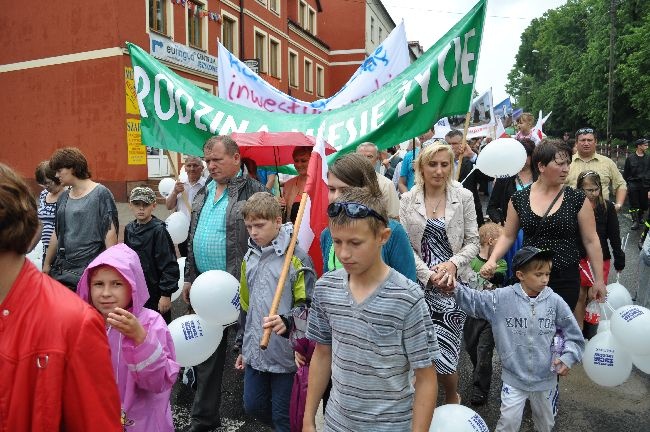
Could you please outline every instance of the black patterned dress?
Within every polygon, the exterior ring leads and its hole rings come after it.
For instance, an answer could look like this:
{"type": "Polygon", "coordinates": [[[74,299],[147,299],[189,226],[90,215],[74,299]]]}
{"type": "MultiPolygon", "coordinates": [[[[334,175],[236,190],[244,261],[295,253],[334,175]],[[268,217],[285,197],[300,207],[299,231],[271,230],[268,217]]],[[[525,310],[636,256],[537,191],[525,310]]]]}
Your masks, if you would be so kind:
{"type": "MultiPolygon", "coordinates": [[[[444,374],[455,374],[458,363],[463,326],[467,315],[458,308],[454,296],[443,293],[436,288],[432,290],[425,290],[425,298],[435,329],[437,338],[441,353],[441,358],[435,360],[437,373],[444,374]]],[[[453,254],[446,232],[444,217],[435,219],[427,219],[421,245],[422,259],[430,268],[443,262],[449,261],[453,254]]],[[[463,281],[457,280],[458,285],[463,281]]]]}

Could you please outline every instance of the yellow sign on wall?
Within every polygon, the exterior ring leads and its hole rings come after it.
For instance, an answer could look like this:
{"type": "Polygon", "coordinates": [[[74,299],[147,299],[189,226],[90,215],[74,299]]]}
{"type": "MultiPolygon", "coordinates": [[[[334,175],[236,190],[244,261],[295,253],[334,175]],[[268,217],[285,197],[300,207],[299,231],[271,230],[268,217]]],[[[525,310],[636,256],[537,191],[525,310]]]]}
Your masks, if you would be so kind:
{"type": "Polygon", "coordinates": [[[146,165],[147,159],[146,147],[142,145],[140,123],[140,119],[126,119],[127,133],[127,140],[128,162],[129,165],[146,165]]]}
{"type": "Polygon", "coordinates": [[[140,115],[139,111],[134,80],[133,71],[133,67],[125,67],[125,84],[126,106],[126,113],[129,114],[140,115]]]}

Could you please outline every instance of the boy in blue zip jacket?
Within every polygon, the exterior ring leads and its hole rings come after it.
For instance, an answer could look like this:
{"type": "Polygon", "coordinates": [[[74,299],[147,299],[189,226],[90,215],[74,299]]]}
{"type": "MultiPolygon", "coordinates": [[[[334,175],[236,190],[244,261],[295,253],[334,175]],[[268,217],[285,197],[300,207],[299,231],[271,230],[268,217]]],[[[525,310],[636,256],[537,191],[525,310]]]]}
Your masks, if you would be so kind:
{"type": "Polygon", "coordinates": [[[243,349],[236,361],[235,368],[244,371],[244,408],[246,413],[273,427],[276,432],[289,432],[289,408],[294,376],[296,369],[293,351],[289,337],[294,325],[293,317],[298,315],[308,306],[315,282],[314,274],[302,268],[314,268],[311,259],[300,247],[296,245],[276,315],[268,316],[293,231],[292,223],[282,225],[282,213],[280,205],[274,196],[267,192],[259,192],[252,195],[240,210],[249,235],[249,248],[242,262],[240,284],[240,297],[241,309],[239,321],[240,327],[237,338],[243,349]],[[273,332],[266,350],[260,349],[260,341],[265,328],[271,328],[273,332]]]}
{"type": "Polygon", "coordinates": [[[513,258],[513,269],[520,283],[491,291],[477,291],[460,286],[454,291],[458,306],[469,315],[491,322],[495,342],[502,364],[501,414],[495,430],[499,432],[519,431],[525,400],[529,399],[536,431],[551,431],[554,425],[557,399],[557,375],[567,376],[570,367],[581,360],[585,345],[582,333],[568,304],[547,285],[551,271],[553,251],[543,251],[530,245],[519,250],[513,258]],[[551,345],[557,330],[562,330],[565,340],[563,352],[558,359],[552,360],[551,345]],[[552,363],[556,371],[551,370],[552,363]]]}

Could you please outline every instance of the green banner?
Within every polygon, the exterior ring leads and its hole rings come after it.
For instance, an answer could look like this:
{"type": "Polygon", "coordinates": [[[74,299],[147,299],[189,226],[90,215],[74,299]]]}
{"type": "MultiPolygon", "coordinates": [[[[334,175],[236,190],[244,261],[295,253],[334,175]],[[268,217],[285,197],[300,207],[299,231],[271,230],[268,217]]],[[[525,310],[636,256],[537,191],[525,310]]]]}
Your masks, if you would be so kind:
{"type": "Polygon", "coordinates": [[[352,151],[362,142],[371,141],[381,149],[390,147],[423,133],[439,118],[466,113],[471,102],[486,10],[485,0],[480,0],[474,8],[416,61],[394,79],[368,96],[347,106],[318,114],[304,115],[272,113],[243,107],[209,94],[188,82],[160,63],[139,47],[127,42],[133,66],[136,91],[141,118],[142,141],[146,145],[201,156],[203,143],[212,135],[224,135],[232,132],[281,131],[299,131],[315,136],[320,133],[328,142],[339,150],[335,157],[352,151]]]}

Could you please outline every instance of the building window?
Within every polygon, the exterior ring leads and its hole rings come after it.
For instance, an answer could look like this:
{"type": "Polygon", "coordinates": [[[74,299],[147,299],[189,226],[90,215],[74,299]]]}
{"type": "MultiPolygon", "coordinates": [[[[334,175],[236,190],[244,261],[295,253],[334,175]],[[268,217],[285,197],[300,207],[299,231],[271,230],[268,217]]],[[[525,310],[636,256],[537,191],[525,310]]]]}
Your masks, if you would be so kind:
{"type": "Polygon", "coordinates": [[[299,3],[298,16],[298,24],[303,28],[305,28],[306,24],[307,5],[304,1],[300,1],[299,3]]]}
{"type": "Polygon", "coordinates": [[[316,82],[317,96],[322,97],[324,97],[324,68],[320,66],[316,65],[316,82]]]}
{"type": "Polygon", "coordinates": [[[257,30],[255,31],[254,46],[255,58],[259,59],[259,64],[260,72],[267,73],[267,63],[268,65],[267,56],[267,35],[257,30]]]}
{"type": "Polygon", "coordinates": [[[257,0],[257,2],[261,4],[265,7],[267,7],[267,0],[257,0]]]}
{"type": "Polygon", "coordinates": [[[167,0],[149,0],[149,23],[150,29],[156,32],[167,35],[167,21],[168,7],[167,0]]]}
{"type": "Polygon", "coordinates": [[[237,20],[233,18],[222,13],[222,24],[221,29],[222,33],[221,42],[224,46],[227,49],[236,56],[239,56],[238,45],[238,25],[237,20]]]}
{"type": "Polygon", "coordinates": [[[374,42],[375,22],[374,17],[370,17],[370,38],[371,42],[374,42]]]}
{"type": "Polygon", "coordinates": [[[269,9],[273,12],[279,15],[280,13],[280,4],[279,0],[269,0],[269,9]]]}
{"type": "Polygon", "coordinates": [[[281,77],[281,58],[280,41],[270,38],[269,49],[269,74],[274,77],[279,78],[281,77]]]}
{"type": "Polygon", "coordinates": [[[316,13],[314,9],[310,8],[308,8],[308,14],[307,29],[311,34],[315,35],[316,33],[316,13]]]}
{"type": "Polygon", "coordinates": [[[378,42],[382,42],[383,32],[383,30],[380,26],[378,29],[378,42]]]}
{"type": "Polygon", "coordinates": [[[188,44],[194,48],[203,49],[203,22],[204,18],[201,17],[200,11],[205,10],[204,4],[194,0],[188,2],[187,14],[188,44]]]}
{"type": "Polygon", "coordinates": [[[295,88],[299,87],[298,78],[298,54],[295,52],[289,51],[289,63],[288,67],[289,79],[289,85],[295,88]]]}
{"type": "Polygon", "coordinates": [[[304,64],[304,85],[306,93],[313,93],[313,64],[311,60],[305,59],[304,64]]]}

